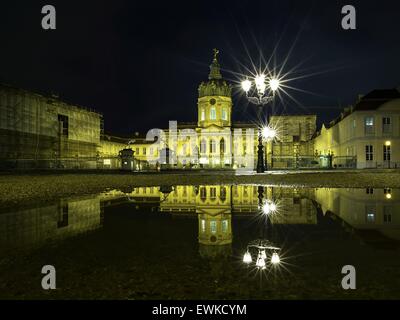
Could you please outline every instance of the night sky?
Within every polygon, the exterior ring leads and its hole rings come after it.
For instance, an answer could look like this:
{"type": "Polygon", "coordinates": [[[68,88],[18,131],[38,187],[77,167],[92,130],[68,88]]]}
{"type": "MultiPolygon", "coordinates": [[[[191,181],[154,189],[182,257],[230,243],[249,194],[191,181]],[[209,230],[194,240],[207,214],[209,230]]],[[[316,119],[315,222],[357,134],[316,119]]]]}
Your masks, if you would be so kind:
{"type": "MultiPolygon", "coordinates": [[[[376,1],[288,1],[282,0],[242,1],[64,1],[17,1],[0,3],[0,82],[44,93],[55,93],[68,102],[93,108],[104,114],[106,131],[118,134],[129,134],[157,127],[168,127],[168,119],[183,122],[197,121],[197,88],[200,82],[207,79],[214,46],[220,49],[219,59],[225,79],[238,83],[246,68],[268,59],[278,43],[273,60],[280,67],[288,56],[283,72],[296,68],[288,77],[301,78],[287,83],[294,88],[286,90],[294,99],[285,96],[276,108],[275,113],[317,114],[320,122],[334,119],[343,107],[354,102],[358,94],[364,94],[376,88],[391,88],[400,86],[400,1],[376,1]],[[41,28],[41,7],[47,4],[55,5],[57,12],[57,30],[47,32],[41,28]],[[353,4],[357,10],[357,30],[346,31],[341,28],[341,7],[346,4],[353,4]]],[[[234,120],[253,120],[253,107],[248,106],[239,89],[234,87],[234,120]]]]}

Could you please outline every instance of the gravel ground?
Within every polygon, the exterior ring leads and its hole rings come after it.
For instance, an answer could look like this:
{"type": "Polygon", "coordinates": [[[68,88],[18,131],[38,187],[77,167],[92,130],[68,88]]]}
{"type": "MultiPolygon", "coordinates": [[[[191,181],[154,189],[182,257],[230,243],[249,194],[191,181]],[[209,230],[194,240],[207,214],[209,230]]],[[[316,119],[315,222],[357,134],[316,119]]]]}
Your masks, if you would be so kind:
{"type": "Polygon", "coordinates": [[[255,175],[249,174],[237,174],[228,171],[212,172],[208,171],[184,173],[180,172],[163,173],[131,174],[111,172],[104,173],[53,173],[49,172],[41,173],[3,173],[0,177],[0,208],[13,206],[35,202],[41,202],[52,201],[58,198],[96,193],[112,189],[119,189],[123,191],[130,191],[134,186],[180,185],[223,184],[260,184],[272,186],[323,187],[347,187],[359,188],[370,187],[381,188],[385,187],[400,188],[400,170],[369,171],[278,171],[255,175]]]}

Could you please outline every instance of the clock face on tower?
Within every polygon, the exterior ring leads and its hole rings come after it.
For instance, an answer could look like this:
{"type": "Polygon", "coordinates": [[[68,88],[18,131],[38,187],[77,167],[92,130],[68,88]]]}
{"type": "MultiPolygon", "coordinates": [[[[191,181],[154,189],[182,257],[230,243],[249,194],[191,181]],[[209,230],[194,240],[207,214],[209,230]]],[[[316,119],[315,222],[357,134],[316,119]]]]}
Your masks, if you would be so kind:
{"type": "Polygon", "coordinates": [[[213,97],[212,100],[211,98],[209,102],[210,104],[211,105],[215,105],[216,103],[216,101],[213,97]]]}

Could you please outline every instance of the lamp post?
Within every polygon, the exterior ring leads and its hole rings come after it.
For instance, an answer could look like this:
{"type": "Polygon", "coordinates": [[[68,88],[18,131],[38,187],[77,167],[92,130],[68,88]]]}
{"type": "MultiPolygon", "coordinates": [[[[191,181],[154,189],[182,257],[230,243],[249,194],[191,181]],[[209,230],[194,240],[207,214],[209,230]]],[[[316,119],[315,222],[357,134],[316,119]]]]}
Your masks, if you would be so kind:
{"type": "MultiPolygon", "coordinates": [[[[255,77],[252,81],[247,78],[241,84],[244,91],[249,102],[254,104],[259,107],[258,111],[260,116],[262,111],[262,107],[273,101],[275,97],[275,92],[279,89],[280,83],[278,79],[274,78],[267,78],[264,74],[260,74],[255,77]]],[[[259,128],[258,133],[258,146],[257,169],[257,173],[263,173],[267,169],[264,161],[263,142],[263,129],[259,128]]],[[[269,116],[267,112],[267,127],[269,124],[269,116]]]]}

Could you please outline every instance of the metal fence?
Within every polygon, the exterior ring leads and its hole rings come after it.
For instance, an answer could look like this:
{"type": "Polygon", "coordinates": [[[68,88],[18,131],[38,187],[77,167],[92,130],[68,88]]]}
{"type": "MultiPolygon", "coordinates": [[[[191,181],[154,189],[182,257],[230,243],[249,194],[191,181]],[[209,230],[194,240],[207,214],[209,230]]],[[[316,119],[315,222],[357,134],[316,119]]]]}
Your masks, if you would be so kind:
{"type": "Polygon", "coordinates": [[[271,162],[268,167],[272,167],[274,169],[289,169],[316,168],[320,168],[320,162],[318,157],[308,156],[300,156],[296,157],[290,156],[274,156],[271,158],[271,162]]]}
{"type": "Polygon", "coordinates": [[[356,168],[357,166],[357,157],[355,156],[334,156],[332,159],[332,167],[335,168],[356,168]]]}

